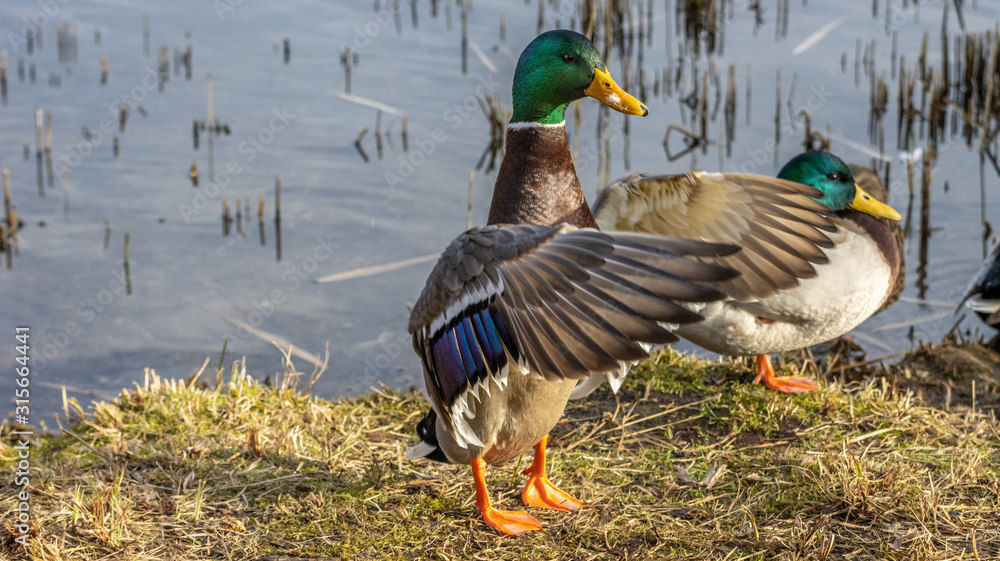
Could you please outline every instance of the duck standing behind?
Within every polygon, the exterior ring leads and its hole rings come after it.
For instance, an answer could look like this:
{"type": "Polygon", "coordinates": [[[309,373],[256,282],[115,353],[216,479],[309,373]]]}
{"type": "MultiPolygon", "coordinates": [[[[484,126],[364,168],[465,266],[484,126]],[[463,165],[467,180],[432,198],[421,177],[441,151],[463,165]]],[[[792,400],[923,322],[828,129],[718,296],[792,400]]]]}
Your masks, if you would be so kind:
{"type": "Polygon", "coordinates": [[[607,187],[596,202],[594,212],[602,230],[625,230],[676,236],[684,234],[701,240],[740,245],[743,251],[717,261],[741,272],[742,276],[722,284],[726,299],[694,309],[707,320],[678,330],[679,335],[711,351],[729,355],[757,355],[757,375],[754,381],[780,392],[795,393],[819,389],[813,381],[804,378],[775,376],[768,354],[810,346],[844,334],[881,308],[891,295],[901,271],[901,253],[894,234],[882,218],[899,221],[899,214],[858,187],[849,168],[842,160],[827,152],[810,152],[793,158],[775,178],[743,174],[714,174],[698,171],[678,176],[630,176],[607,187]],[[837,228],[823,238],[805,237],[814,244],[810,246],[790,237],[781,241],[776,234],[801,228],[772,203],[793,185],[804,185],[817,189],[815,200],[837,228]]]}

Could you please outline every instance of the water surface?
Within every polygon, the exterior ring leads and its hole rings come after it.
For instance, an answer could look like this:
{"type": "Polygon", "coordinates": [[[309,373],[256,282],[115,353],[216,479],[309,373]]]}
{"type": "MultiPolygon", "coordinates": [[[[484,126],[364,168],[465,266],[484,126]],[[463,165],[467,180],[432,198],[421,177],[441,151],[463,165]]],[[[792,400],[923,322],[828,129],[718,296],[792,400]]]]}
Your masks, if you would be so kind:
{"type": "MultiPolygon", "coordinates": [[[[314,393],[328,397],[358,394],[379,383],[403,388],[423,382],[406,333],[407,304],[416,298],[433,263],[426,261],[391,272],[332,283],[316,283],[318,277],[435,253],[466,227],[468,177],[492,139],[476,94],[502,98],[507,108],[516,56],[537,32],[538,5],[480,0],[468,11],[469,69],[462,74],[460,7],[440,1],[402,2],[397,22],[390,3],[302,2],[272,7],[237,3],[153,3],[106,1],[67,4],[44,18],[36,5],[7,3],[0,10],[2,36],[21,36],[24,18],[42,23],[42,46],[29,55],[22,41],[8,42],[8,96],[0,111],[0,166],[10,169],[15,204],[25,223],[12,269],[1,271],[0,364],[14,364],[14,326],[31,326],[34,420],[61,410],[61,385],[82,402],[108,398],[142,378],[146,366],[168,377],[188,377],[210,356],[210,379],[228,337],[226,363],[245,356],[251,373],[262,377],[280,370],[281,353],[270,341],[272,334],[315,356],[329,344],[330,362],[314,393]],[[36,106],[52,110],[53,185],[37,193],[34,131],[36,106]],[[209,184],[205,136],[192,148],[192,121],[205,119],[207,73],[212,75],[215,117],[232,132],[213,141],[217,187],[209,184]],[[252,203],[244,233],[222,234],[221,200],[233,206],[237,198],[252,203]],[[56,32],[59,23],[72,23],[77,35],[77,61],[59,63],[56,32]],[[339,97],[345,90],[344,47],[352,48],[351,94],[387,105],[378,122],[375,108],[339,97]],[[277,259],[273,218],[275,174],[281,177],[281,260],[277,259]],[[130,234],[131,295],[121,290],[124,232],[130,234]],[[174,54],[192,46],[192,79],[174,71],[174,54]],[[166,45],[172,66],[162,90],[157,82],[157,55],[166,45]],[[256,228],[259,192],[267,194],[265,246],[256,228]],[[35,65],[36,83],[18,80],[17,59],[35,65]],[[143,13],[148,13],[150,53],[143,53],[143,13]],[[125,131],[118,131],[118,106],[130,106],[125,131]],[[187,172],[198,162],[200,186],[193,188],[187,172]],[[58,164],[65,155],[68,167],[66,195],[58,164]],[[100,84],[100,58],[108,59],[108,82],[100,84]],[[400,132],[404,114],[409,122],[405,152],[400,132]],[[374,137],[377,123],[383,135],[381,158],[374,137]],[[289,39],[290,60],[284,63],[283,39],[289,39]],[[367,163],[354,145],[366,127],[361,143],[367,163]],[[104,217],[112,228],[106,249],[104,217]]],[[[583,101],[576,165],[588,196],[609,178],[637,171],[671,173],[699,167],[773,174],[803,147],[800,108],[810,109],[814,129],[833,133],[833,150],[849,161],[871,163],[868,129],[870,80],[863,67],[855,81],[856,52],[875,46],[874,69],[890,84],[884,151],[890,162],[891,203],[905,214],[910,191],[896,141],[897,79],[891,76],[893,31],[906,68],[913,69],[925,31],[931,36],[927,65],[940,67],[940,32],[945,3],[884,3],[873,18],[870,1],[791,3],[785,27],[769,3],[759,21],[743,2],[727,3],[714,53],[687,41],[670,2],[638,2],[624,28],[636,37],[641,20],[644,45],[635,38],[627,58],[616,48],[607,61],[612,74],[649,105],[651,116],[640,118],[609,115],[610,170],[600,166],[605,131],[596,102],[583,101]],[[668,163],[661,142],[669,124],[698,129],[691,108],[682,102],[714,67],[720,82],[709,81],[707,137],[715,143],[668,163]],[[723,109],[715,109],[718,88],[724,97],[730,64],[736,68],[736,126],[729,156],[721,146],[723,109]],[[774,145],[776,74],[781,69],[780,143],[774,145]],[[669,92],[652,84],[665,71],[675,76],[682,76],[669,92]]],[[[918,215],[906,247],[908,274],[904,300],[856,330],[856,340],[874,357],[905,351],[921,340],[938,340],[959,319],[949,313],[983,254],[978,152],[951,136],[942,143],[933,171],[927,265],[919,276],[918,215]]],[[[475,173],[472,223],[485,223],[495,170],[475,173]]],[[[547,2],[543,27],[581,25],[575,2],[547,2]]],[[[981,2],[962,13],[967,33],[994,29],[997,7],[981,2]]],[[[996,173],[987,166],[985,216],[1000,215],[996,173]]],[[[0,380],[0,396],[13,394],[12,379],[0,380]]],[[[947,15],[949,31],[960,32],[953,10],[947,15]]],[[[295,357],[296,366],[311,372],[309,361],[295,357]]]]}

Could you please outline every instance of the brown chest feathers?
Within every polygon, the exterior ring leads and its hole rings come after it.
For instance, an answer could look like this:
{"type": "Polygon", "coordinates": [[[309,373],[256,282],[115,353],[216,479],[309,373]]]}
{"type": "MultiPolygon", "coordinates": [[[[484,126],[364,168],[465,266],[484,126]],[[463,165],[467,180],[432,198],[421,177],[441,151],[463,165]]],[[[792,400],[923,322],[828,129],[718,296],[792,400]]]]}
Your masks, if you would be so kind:
{"type": "Polygon", "coordinates": [[[507,132],[505,152],[498,174],[489,215],[488,224],[526,223],[548,225],[568,223],[578,227],[598,227],[586,203],[570,154],[567,135],[564,126],[537,126],[522,128],[509,128],[507,132]]]}

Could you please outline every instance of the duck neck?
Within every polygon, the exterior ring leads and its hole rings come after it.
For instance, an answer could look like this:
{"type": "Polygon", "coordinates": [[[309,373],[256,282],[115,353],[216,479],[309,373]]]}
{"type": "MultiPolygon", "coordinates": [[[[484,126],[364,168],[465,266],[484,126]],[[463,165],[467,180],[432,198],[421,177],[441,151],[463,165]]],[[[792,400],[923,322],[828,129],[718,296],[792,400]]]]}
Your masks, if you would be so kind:
{"type": "Polygon", "coordinates": [[[489,215],[489,223],[525,223],[551,225],[566,223],[579,227],[598,227],[588,207],[573,164],[564,123],[552,124],[513,122],[507,127],[505,147],[496,182],[489,215]]]}

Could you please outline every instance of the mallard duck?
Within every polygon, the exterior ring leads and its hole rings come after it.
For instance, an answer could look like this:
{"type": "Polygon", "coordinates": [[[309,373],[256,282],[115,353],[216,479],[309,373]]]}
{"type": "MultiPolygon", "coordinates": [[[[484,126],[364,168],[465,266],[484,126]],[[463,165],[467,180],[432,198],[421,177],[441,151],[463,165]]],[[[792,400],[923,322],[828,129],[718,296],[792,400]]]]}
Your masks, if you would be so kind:
{"type": "MultiPolygon", "coordinates": [[[[586,505],[555,487],[546,477],[546,436],[560,416],[578,380],[588,389],[606,378],[617,391],[630,363],[647,357],[648,345],[674,337],[656,323],[686,324],[701,318],[690,310],[692,303],[715,301],[719,294],[700,285],[726,286],[736,275],[728,268],[701,269],[682,255],[703,260],[720,260],[735,250],[729,245],[703,246],[673,238],[617,232],[599,233],[589,229],[598,225],[586,202],[572,162],[565,127],[566,105],[588,95],[625,114],[646,115],[645,106],[614,83],[592,42],[576,32],[561,30],[542,33],[522,52],[514,74],[512,118],[506,133],[505,153],[499,169],[486,229],[474,229],[456,239],[439,261],[414,308],[409,325],[433,407],[416,428],[420,441],[407,456],[472,465],[477,507],[487,525],[510,535],[540,528],[538,521],[525,512],[497,510],[490,502],[483,474],[486,465],[503,462],[534,448],[534,457],[521,498],[527,506],[569,511],[586,505]]],[[[756,212],[768,239],[789,248],[787,260],[811,262],[824,257],[818,247],[832,244],[823,232],[837,229],[822,215],[827,207],[809,198],[822,195],[817,189],[791,182],[780,182],[782,189],[761,194],[761,202],[746,199],[738,211],[756,212]],[[786,226],[771,229],[767,220],[786,226]]]]}
{"type": "Polygon", "coordinates": [[[489,498],[484,477],[485,465],[507,462],[534,447],[535,455],[521,499],[528,506],[568,511],[586,505],[554,486],[546,476],[546,435],[558,421],[578,380],[611,370],[624,371],[636,361],[646,358],[649,345],[678,340],[661,322],[684,324],[702,318],[676,302],[705,302],[723,297],[721,293],[690,281],[721,281],[737,274],[723,267],[682,258],[687,255],[713,258],[737,250],[733,247],[625,232],[607,234],[563,224],[559,226],[522,225],[476,227],[458,237],[440,257],[411,313],[409,328],[424,371],[426,385],[433,407],[416,429],[421,442],[407,453],[409,457],[472,465],[477,507],[487,525],[509,535],[540,529],[540,523],[528,513],[494,509],[489,498]]]}
{"type": "Polygon", "coordinates": [[[677,325],[702,319],[680,303],[705,302],[723,297],[704,283],[721,282],[738,274],[731,270],[685,257],[713,258],[738,250],[734,247],[642,234],[597,232],[573,168],[564,125],[565,105],[588,94],[625,113],[647,114],[645,107],[615,84],[592,44],[578,33],[555,31],[540,35],[522,52],[514,76],[514,110],[490,211],[490,226],[472,229],[456,239],[442,255],[412,311],[409,326],[415,350],[421,359],[432,408],[416,428],[420,441],[406,455],[472,466],[477,508],[488,526],[511,535],[541,528],[539,521],[526,512],[497,510],[491,504],[484,477],[485,465],[505,462],[534,448],[534,456],[521,497],[526,506],[567,511],[586,505],[558,488],[546,478],[546,441],[579,379],[595,376],[620,381],[631,363],[646,358],[649,345],[677,339],[661,322],[677,325]]]}
{"type": "Polygon", "coordinates": [[[993,328],[1000,329],[1000,242],[996,242],[979,270],[969,283],[962,297],[959,307],[963,304],[974,311],[984,323],[993,328]]]}
{"type": "Polygon", "coordinates": [[[900,221],[899,214],[858,187],[849,167],[839,158],[827,152],[808,152],[794,158],[781,169],[777,179],[743,174],[713,174],[697,171],[678,176],[630,176],[605,188],[595,204],[594,214],[601,229],[635,231],[687,237],[741,246],[743,251],[717,261],[743,273],[720,288],[728,298],[696,309],[706,321],[677,329],[681,336],[709,350],[728,355],[757,355],[757,375],[754,381],[781,392],[794,393],[819,389],[816,384],[805,378],[775,376],[768,354],[810,346],[842,335],[879,310],[890,295],[901,270],[900,248],[888,224],[879,218],[900,221]],[[778,213],[763,219],[759,212],[770,207],[769,199],[792,183],[814,187],[822,194],[814,198],[833,214],[830,218],[837,231],[827,232],[824,239],[813,238],[815,252],[774,242],[774,233],[790,226],[778,213]],[[806,259],[788,259],[788,251],[798,251],[806,259]]]}

